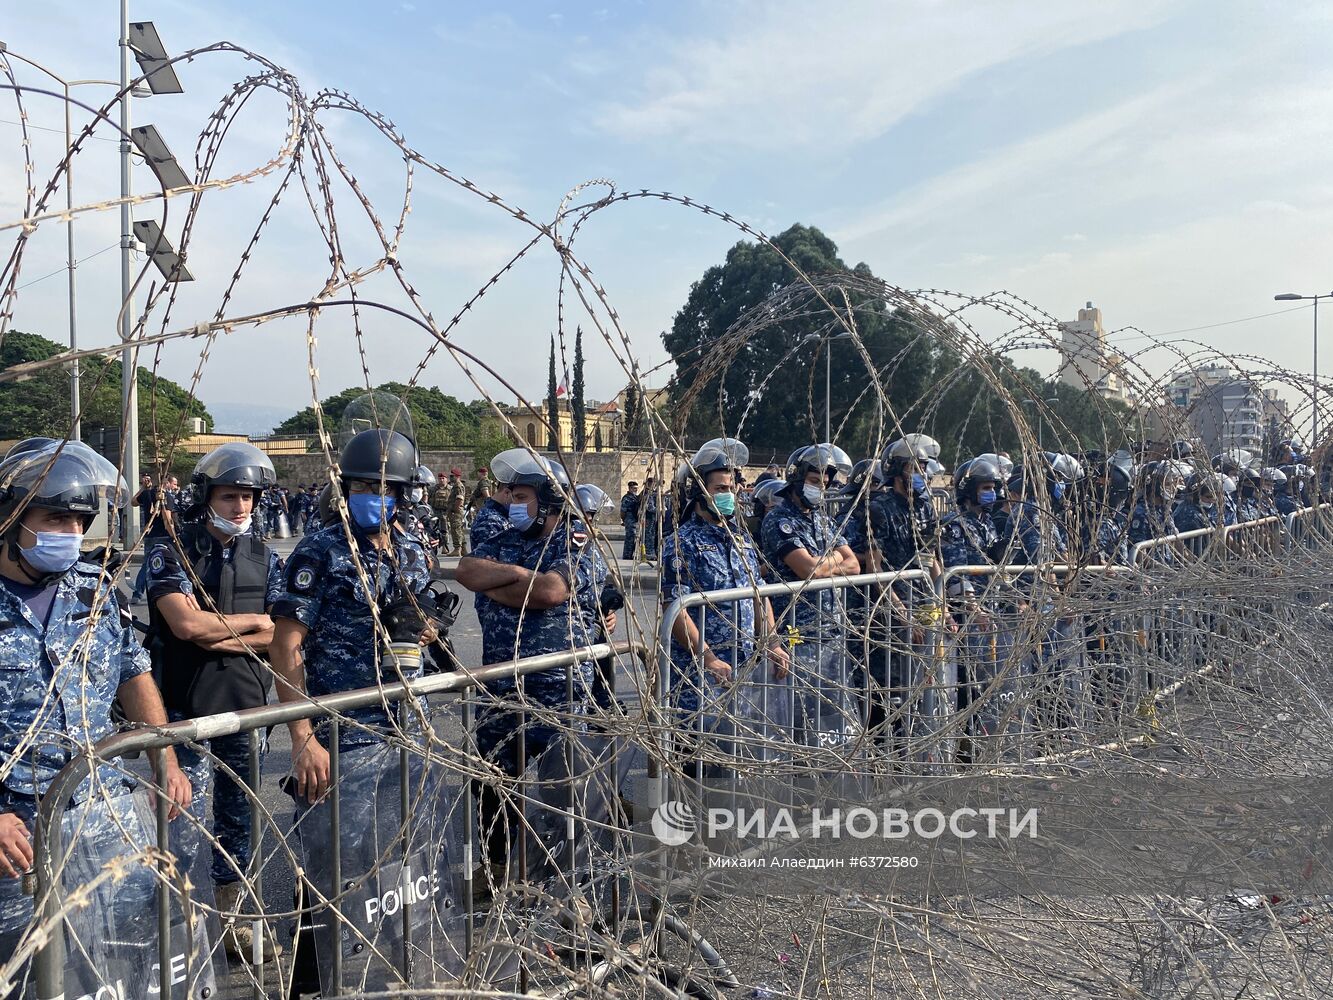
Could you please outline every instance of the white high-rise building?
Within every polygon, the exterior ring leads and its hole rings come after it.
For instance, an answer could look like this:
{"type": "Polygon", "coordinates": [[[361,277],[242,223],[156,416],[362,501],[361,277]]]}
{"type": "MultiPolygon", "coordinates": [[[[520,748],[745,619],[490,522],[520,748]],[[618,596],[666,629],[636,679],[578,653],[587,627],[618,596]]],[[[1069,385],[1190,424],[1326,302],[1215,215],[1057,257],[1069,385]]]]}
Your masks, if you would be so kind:
{"type": "Polygon", "coordinates": [[[1058,377],[1061,384],[1082,390],[1096,392],[1103,398],[1129,404],[1133,402],[1129,389],[1120,373],[1122,358],[1108,350],[1100,311],[1090,300],[1083,309],[1079,309],[1077,320],[1061,323],[1062,336],[1060,348],[1064,356],[1058,377]]]}

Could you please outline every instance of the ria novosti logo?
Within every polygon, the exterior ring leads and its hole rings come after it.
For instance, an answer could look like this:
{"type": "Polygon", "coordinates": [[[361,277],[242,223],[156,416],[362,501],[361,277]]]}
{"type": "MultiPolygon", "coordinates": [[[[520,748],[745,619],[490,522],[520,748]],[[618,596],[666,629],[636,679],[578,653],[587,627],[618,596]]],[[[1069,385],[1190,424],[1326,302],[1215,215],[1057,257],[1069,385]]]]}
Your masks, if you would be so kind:
{"type": "Polygon", "coordinates": [[[665,846],[672,847],[682,846],[689,841],[697,830],[697,821],[693,808],[685,802],[669,800],[660,804],[655,811],[651,821],[651,826],[654,834],[665,846]]]}

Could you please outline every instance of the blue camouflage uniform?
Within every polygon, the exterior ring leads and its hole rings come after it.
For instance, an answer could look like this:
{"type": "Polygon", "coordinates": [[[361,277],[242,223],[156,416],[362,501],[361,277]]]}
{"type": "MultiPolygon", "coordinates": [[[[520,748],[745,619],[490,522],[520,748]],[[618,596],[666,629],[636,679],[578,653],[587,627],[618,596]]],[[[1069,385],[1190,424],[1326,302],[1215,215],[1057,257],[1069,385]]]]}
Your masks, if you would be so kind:
{"type": "MultiPolygon", "coordinates": [[[[758,552],[739,524],[715,524],[695,515],[664,540],[660,590],[665,604],[691,593],[763,585],[758,552]]],[[[745,667],[752,662],[756,649],[755,599],[744,600],[710,605],[705,616],[697,606],[686,612],[698,628],[703,618],[703,641],[717,656],[733,668],[733,677],[739,679],[745,667]]],[[[670,690],[673,704],[682,711],[693,713],[699,710],[701,689],[711,703],[725,692],[727,687],[702,668],[702,660],[695,658],[673,638],[670,651],[672,674],[670,690]]]]}
{"type": "Polygon", "coordinates": [[[493,538],[509,527],[508,509],[489,496],[475,513],[469,531],[470,549],[474,551],[477,546],[493,538]]]}
{"type": "MultiPolygon", "coordinates": [[[[1052,726],[1075,722],[1082,703],[1083,678],[1071,661],[1074,651],[1073,622],[1066,617],[1055,617],[1054,622],[1035,650],[1030,663],[1023,666],[1023,674],[1034,673],[1045,676],[1047,685],[1045,698],[1049,722],[1052,726]]],[[[1006,528],[1008,534],[1002,538],[1004,561],[1029,565],[1056,564],[1066,561],[1068,550],[1067,530],[1059,517],[1041,510],[1032,499],[1023,499],[1011,502],[1006,528]]],[[[1055,616],[1055,598],[1039,593],[1047,585],[1034,574],[1025,574],[1014,580],[1015,588],[1027,592],[1034,603],[1039,602],[1044,618],[1055,616]]],[[[1025,713],[1028,709],[1020,704],[1019,713],[1025,713]]]]}
{"type": "MultiPolygon", "coordinates": [[[[1188,497],[1173,510],[1172,519],[1178,532],[1183,533],[1197,530],[1217,528],[1218,512],[1215,504],[1203,505],[1188,497]]],[[[1210,540],[1206,535],[1185,541],[1186,545],[1195,556],[1201,555],[1208,547],[1210,540]]]]}
{"type": "Polygon", "coordinates": [[[1235,518],[1237,523],[1242,523],[1257,520],[1263,516],[1258,496],[1242,496],[1237,499],[1235,507],[1236,511],[1235,518]]]}
{"type": "MultiPolygon", "coordinates": [[[[941,559],[945,569],[962,566],[992,566],[999,546],[999,535],[989,513],[964,510],[952,513],[941,523],[941,559]]],[[[968,592],[974,588],[967,576],[954,577],[958,584],[957,592],[968,592]]]]}
{"type": "MultiPolygon", "coordinates": [[[[1027,710],[1018,700],[1027,670],[1022,658],[1013,658],[1013,601],[1000,599],[985,606],[991,620],[983,626],[978,620],[960,619],[963,653],[958,704],[960,713],[972,709],[967,728],[973,737],[993,736],[1005,732],[1017,734],[1023,730],[1027,710]]],[[[993,566],[1001,552],[1000,535],[988,512],[965,509],[946,516],[941,525],[941,558],[945,569],[967,566],[993,566]]],[[[1004,579],[972,578],[961,574],[949,579],[948,596],[962,600],[980,590],[1005,596],[1010,591],[1004,579]]]]}
{"type": "MultiPolygon", "coordinates": [[[[119,598],[100,566],[80,560],[49,588],[39,589],[0,579],[0,812],[16,813],[33,832],[38,798],[46,793],[56,774],[70,761],[116,730],[110,713],[119,686],[150,670],[150,659],[123,615],[119,598]],[[43,620],[28,603],[38,598],[49,603],[43,620]]],[[[22,893],[20,881],[0,878],[0,961],[7,959],[18,936],[33,915],[33,898],[22,893]]],[[[129,791],[133,784],[111,764],[103,764],[79,785],[72,800],[84,804],[97,795],[119,796],[129,791]]],[[[119,834],[86,826],[83,835],[119,843],[119,834]]]]}
{"type": "MultiPolygon", "coordinates": [[[[927,494],[917,494],[909,498],[892,489],[872,494],[869,505],[869,527],[880,556],[881,568],[885,572],[930,568],[940,537],[938,516],[927,494]]],[[[933,590],[928,580],[894,583],[894,589],[903,600],[929,598],[933,590]]]]}
{"type": "MultiPolygon", "coordinates": [[[[1141,497],[1136,504],[1130,519],[1129,530],[1129,541],[1132,546],[1142,542],[1166,537],[1179,533],[1170,509],[1166,506],[1148,505],[1141,497]]],[[[1168,544],[1147,550],[1149,556],[1160,564],[1171,565],[1175,563],[1175,553],[1168,544]]]]}
{"type": "MultiPolygon", "coordinates": [[[[250,827],[250,800],[243,788],[224,773],[215,790],[212,878],[218,886],[240,878],[232,863],[245,871],[251,860],[250,827]]],[[[240,733],[200,742],[197,747],[181,745],[177,753],[179,763],[192,785],[191,815],[201,824],[205,822],[208,794],[213,784],[214,758],[250,783],[249,733],[240,733]]],[[[170,594],[195,595],[195,586],[179,560],[175,544],[170,539],[157,542],[147,554],[147,591],[150,604],[170,594]]],[[[283,592],[283,569],[281,557],[269,549],[265,606],[271,608],[283,592]]],[[[219,548],[225,562],[235,553],[235,544],[223,546],[204,531],[198,537],[210,539],[215,554],[219,548]]],[[[216,596],[220,582],[216,576],[200,580],[207,592],[216,596]]],[[[267,751],[267,741],[261,730],[260,749],[261,774],[267,751]]],[[[182,713],[170,711],[171,721],[179,721],[182,713]]],[[[219,575],[222,565],[214,563],[219,575]]],[[[183,829],[184,819],[176,821],[183,829]]]]}
{"type": "MultiPolygon", "coordinates": [[[[794,722],[797,738],[811,745],[837,745],[851,738],[861,725],[846,647],[846,633],[843,591],[827,588],[794,598],[782,594],[771,601],[778,631],[794,625],[796,643],[792,648],[792,683],[795,688],[796,716],[794,722]]],[[[807,510],[786,492],[765,518],[761,528],[762,550],[778,580],[795,583],[805,582],[785,562],[786,556],[802,548],[818,561],[848,543],[824,508],[807,510]]]]}
{"type": "MultiPolygon", "coordinates": [[[[588,533],[580,520],[557,527],[547,538],[524,538],[521,532],[511,527],[473,550],[473,556],[542,573],[555,572],[565,576],[571,594],[562,604],[546,609],[513,608],[488,599],[480,610],[484,664],[502,663],[518,658],[571,650],[592,643],[597,627],[589,612],[599,601],[601,588],[594,586],[597,575],[588,533]]],[[[585,709],[591,685],[592,664],[585,661],[573,667],[557,667],[524,677],[523,694],[526,699],[546,707],[581,713],[585,709]]],[[[496,748],[512,730],[515,723],[509,712],[487,710],[478,724],[478,746],[484,756],[496,748]]],[[[526,737],[529,756],[537,752],[555,736],[552,726],[529,726],[526,737]]],[[[488,683],[490,693],[503,697],[516,691],[515,679],[505,678],[488,683]]]]}
{"type": "MultiPolygon", "coordinates": [[[[376,685],[380,681],[379,649],[372,607],[387,602],[400,592],[422,593],[429,586],[430,578],[425,550],[414,538],[395,531],[390,551],[377,552],[363,533],[354,530],[356,554],[375,593],[368,596],[364,591],[343,525],[338,523],[302,537],[285,568],[283,589],[272,607],[272,617],[296,620],[309,629],[303,647],[307,693],[314,697],[376,685]]],[[[393,727],[383,707],[368,707],[349,711],[339,733],[342,750],[377,743],[383,737],[365,727],[382,732],[393,727]]],[[[396,673],[387,680],[398,681],[396,673]]]]}
{"type": "Polygon", "coordinates": [[[1082,522],[1081,532],[1084,551],[1087,555],[1099,556],[1101,564],[1128,566],[1130,561],[1128,527],[1128,516],[1117,508],[1099,507],[1089,512],[1082,522]]]}
{"type": "Polygon", "coordinates": [[[1304,508],[1299,500],[1289,495],[1285,490],[1275,494],[1274,501],[1277,512],[1283,516],[1291,514],[1304,508]]]}
{"type": "MultiPolygon", "coordinates": [[[[826,512],[820,509],[806,510],[788,496],[784,495],[764,519],[761,529],[762,549],[778,580],[799,583],[804,579],[792,571],[785,562],[785,557],[797,549],[804,549],[819,560],[847,542],[826,512]]],[[[835,590],[825,590],[806,594],[797,599],[794,610],[794,625],[799,631],[802,644],[821,641],[827,644],[841,640],[843,631],[840,602],[835,590]]],[[[793,615],[789,610],[792,598],[781,594],[773,599],[773,610],[779,629],[792,621],[793,615]]]]}
{"type": "MultiPolygon", "coordinates": [[[[600,590],[594,589],[596,572],[589,535],[581,521],[572,520],[555,528],[546,538],[527,538],[512,526],[474,548],[473,557],[521,567],[537,573],[555,572],[565,577],[570,593],[563,603],[547,609],[512,608],[488,598],[479,608],[484,664],[504,663],[513,659],[567,651],[596,642],[588,610],[599,601],[600,590]]],[[[533,759],[555,744],[560,730],[556,724],[528,719],[522,729],[522,757],[517,736],[523,718],[517,709],[520,704],[555,710],[572,717],[586,714],[593,685],[593,663],[584,661],[576,665],[553,668],[521,678],[502,678],[487,683],[486,690],[492,697],[483,703],[475,728],[476,747],[481,756],[495,762],[508,775],[518,777],[533,759]]],[[[501,820],[497,817],[514,811],[490,782],[478,786],[480,820],[488,858],[495,864],[509,855],[518,817],[501,820]]],[[[580,729],[572,718],[563,723],[569,729],[580,729]]]]}

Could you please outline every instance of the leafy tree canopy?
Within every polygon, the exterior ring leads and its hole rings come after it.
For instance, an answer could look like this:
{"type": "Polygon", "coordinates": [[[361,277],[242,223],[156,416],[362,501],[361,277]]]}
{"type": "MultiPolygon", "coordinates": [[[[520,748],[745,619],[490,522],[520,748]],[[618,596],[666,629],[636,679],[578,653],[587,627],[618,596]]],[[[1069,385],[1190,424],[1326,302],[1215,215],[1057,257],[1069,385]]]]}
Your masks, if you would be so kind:
{"type": "Polygon", "coordinates": [[[769,246],[741,240],[694,284],[663,341],[677,365],[671,393],[672,409],[687,440],[699,441],[724,432],[741,436],[753,450],[782,456],[795,447],[824,439],[824,399],[830,398],[832,437],[855,457],[867,455],[907,431],[923,431],[940,440],[947,464],[994,447],[1012,449],[1018,445],[1017,418],[1036,428],[1037,406],[1025,409],[1015,400],[1058,398],[1042,407],[1046,448],[1118,447],[1123,441],[1127,409],[1065,385],[1054,395],[1036,372],[993,357],[990,378],[878,296],[861,291],[874,276],[865,263],[848,269],[832,240],[816,228],[797,224],[776,237],[773,242],[811,278],[849,276],[845,303],[841,291],[829,300],[839,309],[851,304],[858,334],[876,374],[872,380],[864,358],[851,340],[819,340],[844,330],[826,306],[809,296],[795,307],[771,297],[799,279],[797,273],[769,246]],[[734,325],[756,316],[742,343],[731,337],[717,349],[734,325]],[[831,392],[825,392],[825,366],[832,348],[831,392]],[[880,384],[893,413],[887,412],[873,386],[880,384]],[[759,309],[774,306],[771,320],[759,309]]]}
{"type": "MultiPolygon", "coordinates": [[[[392,394],[404,401],[410,411],[419,447],[468,444],[477,438],[481,425],[481,418],[489,411],[484,403],[466,403],[443,393],[436,387],[409,387],[403,383],[387,382],[374,388],[392,394]]],[[[346,407],[367,391],[357,385],[321,401],[327,428],[332,432],[336,430],[346,407]]],[[[314,407],[307,407],[280,424],[274,432],[281,435],[312,434],[318,432],[314,407]]]]}
{"type": "MultiPolygon", "coordinates": [[[[48,369],[23,382],[0,384],[0,438],[13,439],[36,435],[63,437],[71,425],[69,372],[64,366],[48,369]]],[[[141,441],[145,452],[164,451],[172,439],[190,434],[189,428],[182,426],[182,417],[202,417],[207,430],[213,429],[213,419],[201,401],[190,397],[187,389],[140,366],[138,405],[141,441]]],[[[80,399],[84,437],[101,428],[118,429],[121,423],[121,361],[87,357],[81,361],[80,399]]],[[[0,343],[0,370],[20,363],[49,359],[65,350],[65,346],[36,334],[11,330],[0,343]]]]}

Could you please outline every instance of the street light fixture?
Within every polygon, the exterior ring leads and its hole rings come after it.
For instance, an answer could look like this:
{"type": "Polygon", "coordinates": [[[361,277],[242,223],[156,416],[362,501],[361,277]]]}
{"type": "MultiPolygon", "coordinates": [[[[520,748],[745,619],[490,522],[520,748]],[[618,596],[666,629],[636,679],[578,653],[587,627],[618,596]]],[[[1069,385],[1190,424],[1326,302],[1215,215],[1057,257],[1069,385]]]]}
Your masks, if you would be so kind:
{"type": "Polygon", "coordinates": [[[133,225],[135,235],[139,242],[143,243],[152,261],[167,282],[194,281],[193,276],[183,262],[182,258],[162,232],[157,222],[152,220],[137,220],[133,225]]]}
{"type": "Polygon", "coordinates": [[[127,41],[140,68],[147,77],[148,86],[154,94],[183,94],[183,89],[152,22],[135,22],[128,24],[127,41]]]}
{"type": "Polygon", "coordinates": [[[147,125],[134,128],[131,132],[131,139],[166,190],[190,186],[191,181],[170,151],[155,126],[147,125]]]}
{"type": "MultiPolygon", "coordinates": [[[[122,406],[124,429],[121,467],[127,482],[137,483],[139,442],[137,376],[137,351],[131,346],[135,323],[132,274],[132,253],[137,246],[130,202],[132,196],[131,152],[134,145],[141,145],[151,166],[166,188],[182,186],[173,182],[184,176],[155,130],[140,130],[141,137],[132,138],[128,95],[130,88],[130,56],[135,58],[153,94],[178,94],[184,91],[152,22],[129,22],[128,0],[120,0],[120,84],[122,95],[120,103],[121,157],[121,275],[122,305],[120,319],[120,334],[122,342],[122,406]],[[165,153],[162,157],[154,158],[153,153],[165,153]]],[[[184,270],[178,255],[162,239],[160,230],[154,225],[156,239],[147,242],[155,263],[172,280],[184,270]]],[[[122,520],[125,546],[130,546],[136,536],[138,508],[130,504],[122,520]]]]}
{"type": "MultiPolygon", "coordinates": [[[[831,342],[826,351],[825,442],[832,444],[831,432],[831,342]]],[[[850,339],[854,336],[850,331],[843,331],[832,335],[808,334],[803,338],[800,344],[850,339]]]]}
{"type": "Polygon", "coordinates": [[[1313,302],[1313,324],[1312,391],[1311,395],[1312,413],[1311,445],[1312,453],[1319,448],[1318,415],[1318,398],[1319,386],[1318,363],[1318,305],[1320,299],[1333,298],[1333,292],[1324,294],[1306,295],[1291,292],[1274,295],[1275,301],[1300,301],[1309,300],[1313,302]]]}
{"type": "MultiPolygon", "coordinates": [[[[67,80],[47,67],[30,58],[9,50],[4,42],[0,40],[0,50],[11,59],[16,59],[48,76],[62,87],[64,96],[65,142],[65,181],[67,217],[67,282],[69,346],[72,353],[78,348],[77,327],[77,297],[74,201],[73,180],[71,108],[73,103],[70,93],[72,88],[82,86],[104,86],[119,87],[116,81],[91,79],[67,80]]],[[[81,407],[80,400],[81,366],[76,357],[69,365],[71,410],[70,440],[81,441],[81,407]]],[[[151,93],[146,87],[136,86],[130,94],[134,97],[146,97],[151,93]]]]}

